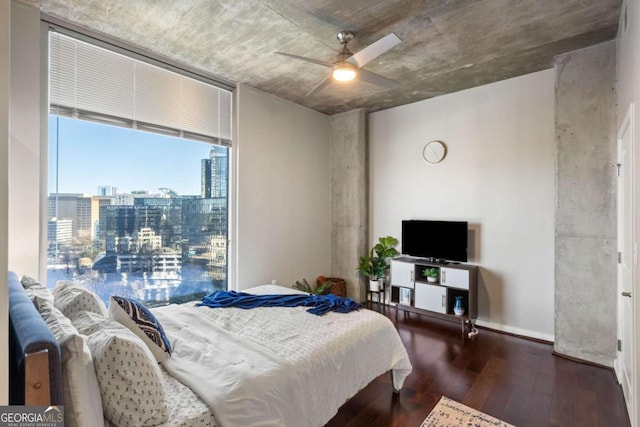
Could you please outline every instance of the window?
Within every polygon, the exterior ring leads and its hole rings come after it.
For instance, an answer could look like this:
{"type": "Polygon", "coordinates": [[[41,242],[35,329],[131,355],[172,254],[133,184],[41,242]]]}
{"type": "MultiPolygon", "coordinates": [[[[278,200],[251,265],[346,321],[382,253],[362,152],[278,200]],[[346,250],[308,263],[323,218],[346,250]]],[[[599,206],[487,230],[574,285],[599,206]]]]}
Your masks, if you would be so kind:
{"type": "Polygon", "coordinates": [[[74,280],[82,283],[107,301],[111,294],[135,297],[150,305],[193,299],[227,286],[229,196],[228,192],[231,118],[231,94],[227,91],[54,32],[50,36],[50,84],[47,277],[50,288],[59,280],[74,280]]]}

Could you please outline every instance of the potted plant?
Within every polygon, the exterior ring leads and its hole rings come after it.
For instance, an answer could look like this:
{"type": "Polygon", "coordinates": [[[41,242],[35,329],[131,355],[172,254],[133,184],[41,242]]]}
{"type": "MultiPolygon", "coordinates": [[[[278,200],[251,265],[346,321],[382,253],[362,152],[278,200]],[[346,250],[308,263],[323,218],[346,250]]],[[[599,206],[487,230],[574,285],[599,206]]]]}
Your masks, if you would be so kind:
{"type": "Polygon", "coordinates": [[[380,291],[384,286],[384,279],[389,268],[388,259],[399,254],[395,247],[400,242],[392,236],[387,236],[378,238],[378,243],[370,250],[367,256],[362,256],[359,261],[358,269],[360,273],[369,279],[369,290],[374,291],[380,291]]]}
{"type": "Polygon", "coordinates": [[[293,288],[311,294],[321,295],[325,293],[331,286],[332,282],[329,280],[321,283],[317,283],[317,287],[313,288],[311,286],[304,277],[301,282],[297,280],[293,288]]]}
{"type": "Polygon", "coordinates": [[[372,249],[367,256],[360,257],[358,269],[362,275],[368,278],[369,282],[369,290],[374,291],[380,291],[379,279],[383,276],[383,271],[382,266],[379,259],[375,254],[374,250],[372,249]]]}
{"type": "Polygon", "coordinates": [[[440,274],[439,269],[434,267],[435,268],[427,268],[423,270],[422,275],[426,278],[428,282],[432,282],[433,283],[438,282],[438,281],[440,274]]]}

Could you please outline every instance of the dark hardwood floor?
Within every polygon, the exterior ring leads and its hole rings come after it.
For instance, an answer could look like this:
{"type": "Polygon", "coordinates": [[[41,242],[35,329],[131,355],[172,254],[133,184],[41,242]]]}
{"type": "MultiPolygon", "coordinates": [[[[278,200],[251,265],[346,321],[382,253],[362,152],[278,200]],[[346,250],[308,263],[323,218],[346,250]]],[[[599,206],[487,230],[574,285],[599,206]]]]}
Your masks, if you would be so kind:
{"type": "Polygon", "coordinates": [[[462,344],[459,325],[414,314],[404,317],[402,310],[395,321],[395,308],[387,311],[388,317],[395,323],[411,359],[413,371],[405,381],[404,387],[398,395],[393,395],[389,373],[379,377],[345,404],[326,426],[331,427],[381,426],[418,427],[443,395],[518,427],[549,426],[594,426],[619,427],[630,426],[621,391],[612,370],[575,362],[552,355],[553,346],[482,329],[475,339],[462,344]]]}

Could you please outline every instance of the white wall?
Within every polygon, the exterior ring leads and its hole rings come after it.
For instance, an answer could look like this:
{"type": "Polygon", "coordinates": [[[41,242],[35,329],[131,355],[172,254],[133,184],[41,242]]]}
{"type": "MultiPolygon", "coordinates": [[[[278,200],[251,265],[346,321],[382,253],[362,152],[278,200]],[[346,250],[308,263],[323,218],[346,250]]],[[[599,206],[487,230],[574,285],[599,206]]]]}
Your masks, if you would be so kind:
{"type": "MultiPolygon", "coordinates": [[[[617,114],[618,124],[622,123],[630,103],[640,101],[640,80],[638,76],[640,72],[640,5],[637,1],[625,0],[622,7],[621,20],[618,30],[617,43],[618,85],[618,107],[617,114]],[[627,26],[624,25],[624,12],[627,8],[627,26]]],[[[640,108],[636,107],[636,124],[640,114],[640,108]]]]}
{"type": "MultiPolygon", "coordinates": [[[[635,176],[633,180],[636,184],[640,183],[640,122],[640,2],[633,0],[624,0],[621,10],[621,16],[617,39],[617,69],[618,73],[617,102],[617,124],[619,129],[627,113],[630,104],[635,102],[635,133],[632,148],[634,155],[635,176]],[[625,14],[627,22],[625,26],[625,14]]],[[[640,400],[638,396],[640,385],[640,316],[639,309],[640,305],[639,278],[637,261],[633,268],[633,290],[635,313],[635,377],[632,382],[635,389],[635,395],[629,411],[631,418],[640,416],[640,400]]],[[[634,193],[634,234],[633,239],[636,244],[640,239],[640,210],[637,205],[640,200],[640,185],[635,185],[634,193]]]]}
{"type": "MultiPolygon", "coordinates": [[[[623,18],[625,7],[627,11],[628,26],[625,32],[622,18],[619,27],[617,42],[617,66],[618,74],[617,103],[617,120],[619,129],[627,113],[630,104],[635,102],[635,138],[633,146],[636,172],[640,171],[640,2],[627,0],[623,3],[622,10],[623,18]]],[[[640,241],[640,209],[635,208],[635,221],[636,227],[635,242],[640,241]]],[[[635,207],[640,200],[640,185],[635,185],[635,207]]],[[[635,293],[638,297],[636,306],[640,308],[640,293],[635,293]]],[[[640,334],[636,342],[640,343],[640,334]]],[[[635,278],[637,286],[637,270],[635,278]]],[[[636,178],[635,183],[640,182],[636,178]]]]}
{"type": "Polygon", "coordinates": [[[554,226],[555,177],[554,71],[548,70],[370,114],[370,236],[392,235],[401,238],[401,219],[427,219],[466,220],[470,222],[469,262],[480,265],[479,283],[478,324],[532,337],[553,340],[554,326],[554,226]],[[429,140],[442,140],[448,145],[448,155],[442,163],[432,166],[422,159],[422,148],[429,140]]]}
{"type": "Polygon", "coordinates": [[[236,157],[236,175],[237,181],[235,214],[237,227],[235,276],[238,289],[269,283],[273,280],[284,286],[290,286],[303,277],[311,282],[320,274],[328,275],[330,271],[330,182],[329,151],[331,135],[328,116],[240,84],[237,93],[237,133],[234,142],[236,157]]]}
{"type": "Polygon", "coordinates": [[[0,1],[0,342],[3,349],[0,353],[0,406],[8,405],[8,346],[8,297],[7,278],[8,242],[7,238],[8,228],[8,176],[9,108],[11,51],[10,45],[11,39],[11,9],[12,3],[8,1],[0,1]]]}
{"type": "MultiPolygon", "coordinates": [[[[11,45],[10,144],[9,165],[42,165],[40,154],[41,139],[40,128],[41,119],[40,56],[40,10],[16,1],[12,5],[11,14],[12,24],[11,45]]],[[[40,201],[41,197],[40,184],[40,175],[41,167],[12,167],[9,173],[9,269],[20,275],[25,274],[35,277],[39,276],[40,234],[40,201]]]]}
{"type": "MultiPolygon", "coordinates": [[[[8,341],[7,272],[11,269],[19,274],[28,274],[37,277],[39,269],[40,213],[40,168],[21,167],[17,165],[40,165],[40,71],[40,13],[38,9],[15,1],[2,1],[0,8],[0,172],[0,270],[1,278],[0,283],[0,338],[6,348],[8,341]]],[[[0,353],[0,406],[8,403],[7,355],[5,351],[0,353]]]]}

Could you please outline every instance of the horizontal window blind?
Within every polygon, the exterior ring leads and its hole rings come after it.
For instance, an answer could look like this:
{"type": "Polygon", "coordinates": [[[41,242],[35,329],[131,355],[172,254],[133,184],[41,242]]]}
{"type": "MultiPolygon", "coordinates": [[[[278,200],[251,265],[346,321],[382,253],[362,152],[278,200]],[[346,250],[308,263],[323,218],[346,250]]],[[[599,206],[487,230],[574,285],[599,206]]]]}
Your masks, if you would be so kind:
{"type": "Polygon", "coordinates": [[[49,79],[50,99],[50,113],[88,120],[225,145],[231,145],[232,111],[232,95],[230,91],[199,81],[93,45],[56,32],[50,32],[49,79]]]}

